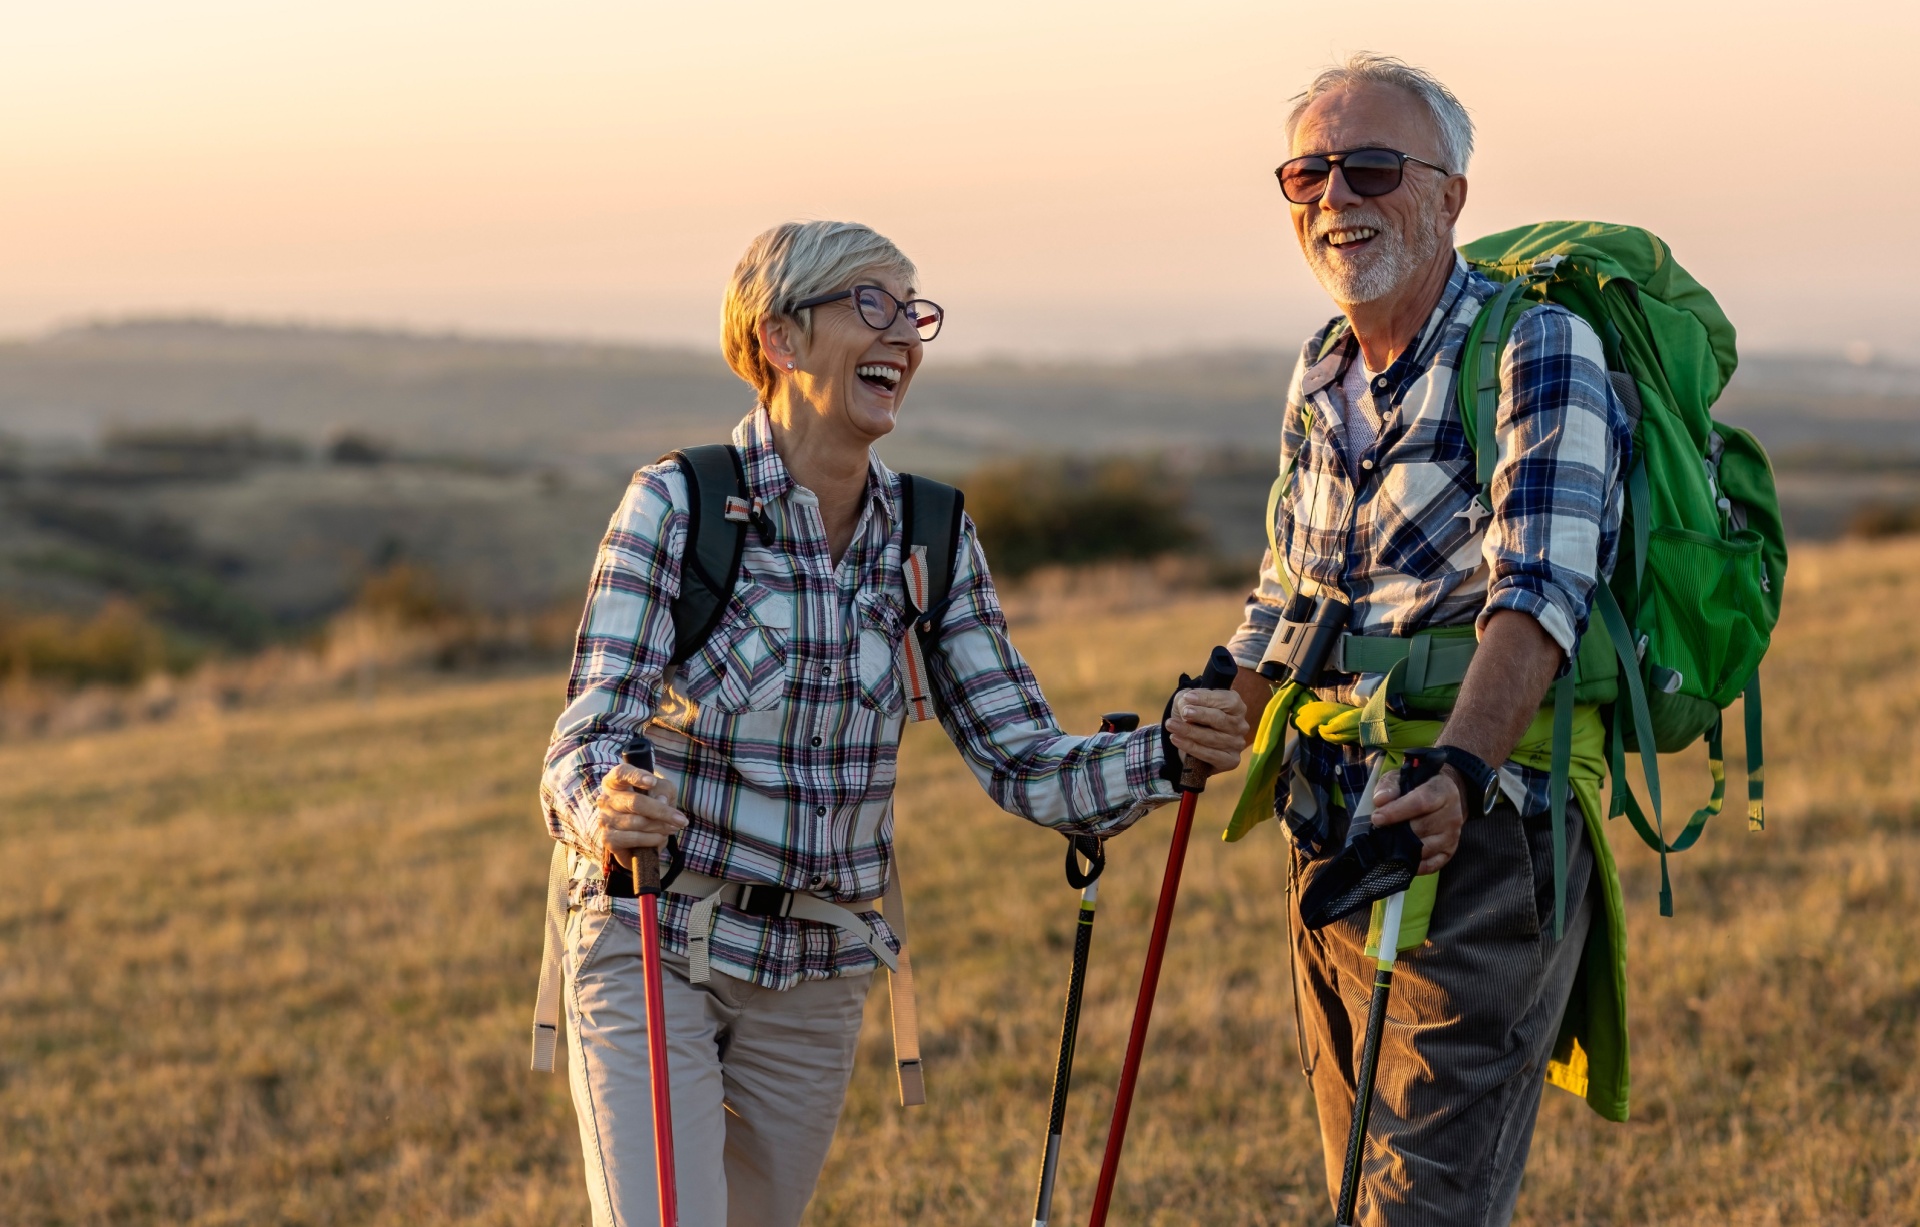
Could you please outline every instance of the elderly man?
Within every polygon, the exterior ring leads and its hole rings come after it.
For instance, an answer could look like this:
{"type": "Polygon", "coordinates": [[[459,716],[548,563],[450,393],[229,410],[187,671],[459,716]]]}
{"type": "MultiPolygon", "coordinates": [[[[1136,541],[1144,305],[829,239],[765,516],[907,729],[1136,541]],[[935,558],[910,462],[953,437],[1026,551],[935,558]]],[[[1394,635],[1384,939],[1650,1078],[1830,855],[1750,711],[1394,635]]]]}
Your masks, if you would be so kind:
{"type": "MultiPolygon", "coordinates": [[[[1629,434],[1593,330],[1560,307],[1539,306],[1518,319],[1502,366],[1490,510],[1478,501],[1474,454],[1457,414],[1454,383],[1467,330],[1496,285],[1469,269],[1453,250],[1454,225],[1466,201],[1472,124],[1456,97],[1431,75],[1391,58],[1362,55],[1319,75],[1289,116],[1290,157],[1277,172],[1305,260],[1342,313],[1306,342],[1287,397],[1270,550],[1233,645],[1248,706],[1267,706],[1271,685],[1257,670],[1296,591],[1337,612],[1351,637],[1404,638],[1435,627],[1475,627],[1479,645],[1434,745],[1449,747],[1444,771],[1402,797],[1390,773],[1375,790],[1375,828],[1406,822],[1421,841],[1421,873],[1440,872],[1426,942],[1402,958],[1386,1028],[1357,1221],[1398,1226],[1507,1223],[1513,1213],[1545,1076],[1604,881],[1576,806],[1567,808],[1568,871],[1564,934],[1555,940],[1548,772],[1511,761],[1554,679],[1570,668],[1597,588],[1614,566],[1629,434]]],[[[1303,1061],[1318,1103],[1330,1190],[1339,1184],[1372,973],[1365,910],[1314,932],[1301,928],[1297,902],[1340,845],[1379,751],[1301,734],[1274,800],[1293,834],[1293,915],[1303,1061]]],[[[1320,701],[1361,707],[1384,682],[1351,650],[1304,683],[1320,701]]]]}

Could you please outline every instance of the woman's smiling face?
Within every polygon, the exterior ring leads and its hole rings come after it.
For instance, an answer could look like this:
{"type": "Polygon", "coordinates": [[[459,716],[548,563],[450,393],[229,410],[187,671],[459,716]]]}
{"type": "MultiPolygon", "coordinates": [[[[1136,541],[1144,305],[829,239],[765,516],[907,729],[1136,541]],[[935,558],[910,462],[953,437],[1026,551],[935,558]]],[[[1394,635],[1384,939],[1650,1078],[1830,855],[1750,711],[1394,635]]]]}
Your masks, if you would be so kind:
{"type": "MultiPolygon", "coordinates": [[[[884,436],[895,427],[900,404],[924,353],[924,344],[906,312],[898,312],[886,329],[876,330],[864,321],[852,297],[811,308],[812,338],[797,347],[796,370],[780,374],[795,381],[804,397],[827,417],[838,418],[857,434],[872,440],[884,436]]],[[[852,286],[876,285],[902,304],[914,298],[914,289],[897,274],[870,269],[854,279],[852,286]]]]}

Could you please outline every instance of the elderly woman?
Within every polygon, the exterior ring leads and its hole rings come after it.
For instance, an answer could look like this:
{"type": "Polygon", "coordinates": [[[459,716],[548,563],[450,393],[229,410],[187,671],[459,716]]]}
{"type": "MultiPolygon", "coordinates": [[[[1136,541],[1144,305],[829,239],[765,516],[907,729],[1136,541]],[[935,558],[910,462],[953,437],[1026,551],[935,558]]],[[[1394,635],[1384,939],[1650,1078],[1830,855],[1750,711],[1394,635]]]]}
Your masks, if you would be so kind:
{"type": "MultiPolygon", "coordinates": [[[[722,317],[725,356],[759,401],[732,433],[753,510],[733,595],[702,648],[676,667],[672,611],[690,531],[688,480],[673,462],[639,470],[611,523],[596,564],[563,711],[547,756],[542,791],[550,833],[571,848],[565,997],[572,1083],[596,1225],[657,1222],[638,910],[602,868],[674,838],[674,873],[659,906],[679,1209],[682,1227],[797,1225],[815,1186],[842,1108],[870,977],[900,944],[876,906],[893,874],[891,799],[906,703],[902,659],[910,650],[901,481],[870,449],[891,431],[942,313],[916,294],[914,265],[890,241],[860,224],[809,222],[784,224],[756,238],[732,275],[722,317]],[[657,747],[656,774],[620,763],[621,750],[643,729],[657,747]]],[[[1066,833],[1116,833],[1173,796],[1180,754],[1228,770],[1247,738],[1243,702],[1230,691],[1180,691],[1166,725],[1078,738],[1062,733],[1030,670],[1012,644],[972,523],[962,518],[950,592],[927,663],[934,712],[991,798],[1011,812],[1066,833]]]]}

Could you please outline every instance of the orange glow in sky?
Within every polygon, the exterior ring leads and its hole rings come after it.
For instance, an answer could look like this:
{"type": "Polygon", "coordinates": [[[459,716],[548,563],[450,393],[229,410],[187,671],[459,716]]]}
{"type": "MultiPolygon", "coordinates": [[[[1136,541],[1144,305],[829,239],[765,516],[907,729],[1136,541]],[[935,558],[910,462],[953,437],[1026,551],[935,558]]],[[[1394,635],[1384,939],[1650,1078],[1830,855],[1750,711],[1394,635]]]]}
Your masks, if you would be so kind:
{"type": "Polygon", "coordinates": [[[0,52],[0,331],[18,334],[84,315],[167,310],[714,344],[722,282],[752,233],[790,216],[867,220],[903,245],[952,319],[940,345],[961,352],[1123,353],[1250,344],[1291,346],[1330,310],[1294,250],[1273,178],[1287,101],[1319,66],[1357,47],[1398,54],[1440,73],[1473,110],[1480,129],[1463,238],[1529,220],[1575,215],[1653,228],[1724,302],[1751,346],[1835,349],[1855,341],[1920,358],[1920,164],[1910,146],[1920,115],[1910,58],[1920,39],[1915,5],[1620,2],[1599,8],[1530,2],[1297,4],[975,1],[966,5],[564,0],[308,0],[70,0],[13,8],[0,52]]]}

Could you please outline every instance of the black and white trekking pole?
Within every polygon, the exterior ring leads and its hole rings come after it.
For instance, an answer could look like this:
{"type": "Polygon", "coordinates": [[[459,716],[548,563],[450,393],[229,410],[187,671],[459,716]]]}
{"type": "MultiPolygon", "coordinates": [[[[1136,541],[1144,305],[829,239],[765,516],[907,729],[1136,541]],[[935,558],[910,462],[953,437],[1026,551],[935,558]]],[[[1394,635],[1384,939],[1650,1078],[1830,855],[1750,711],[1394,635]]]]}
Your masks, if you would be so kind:
{"type": "MultiPolygon", "coordinates": [[[[1033,1227],[1046,1227],[1049,1222],[1068,1097],[1097,898],[1098,880],[1106,866],[1103,842],[1093,835],[1070,836],[1065,871],[1069,885],[1080,892],[1071,969],[1066,998],[1050,1107],[1049,1124],[1034,1213],[1033,1227]],[[1087,867],[1080,868],[1083,857],[1087,867]]],[[[1139,715],[1129,712],[1114,712],[1102,716],[1102,733],[1131,732],[1138,728],[1139,715]]]]}
{"type": "MultiPolygon", "coordinates": [[[[1212,771],[1205,763],[1189,757],[1183,765],[1179,781],[1180,802],[1150,940],[1090,1220],[1090,1227],[1104,1227],[1117,1179],[1117,1171],[1163,961],[1198,797],[1212,771]]],[[[1180,688],[1229,690],[1237,674],[1237,665],[1226,647],[1216,647],[1201,678],[1182,677],[1180,688]]]]}
{"type": "MultiPolygon", "coordinates": [[[[1400,881],[1400,888],[1385,897],[1377,939],[1376,970],[1356,1074],[1355,1096],[1336,1211],[1336,1227],[1353,1227],[1380,1054],[1380,1047],[1395,968],[1407,887],[1412,875],[1400,860],[1397,867],[1383,860],[1375,882],[1400,881]]],[[[1359,846],[1360,840],[1380,834],[1372,831],[1373,795],[1378,783],[1381,763],[1375,765],[1353,814],[1349,849],[1359,846]]],[[[1399,780],[1400,795],[1405,795],[1439,772],[1439,765],[1424,761],[1417,750],[1409,752],[1399,780]]],[[[1387,830],[1405,833],[1397,842],[1414,837],[1403,823],[1387,830]]],[[[1303,895],[1303,915],[1308,907],[1303,895]]]]}

